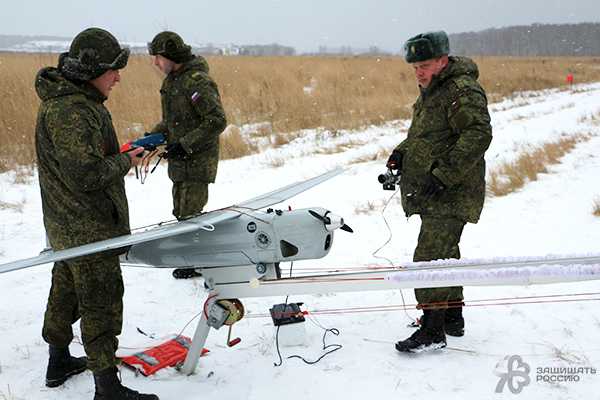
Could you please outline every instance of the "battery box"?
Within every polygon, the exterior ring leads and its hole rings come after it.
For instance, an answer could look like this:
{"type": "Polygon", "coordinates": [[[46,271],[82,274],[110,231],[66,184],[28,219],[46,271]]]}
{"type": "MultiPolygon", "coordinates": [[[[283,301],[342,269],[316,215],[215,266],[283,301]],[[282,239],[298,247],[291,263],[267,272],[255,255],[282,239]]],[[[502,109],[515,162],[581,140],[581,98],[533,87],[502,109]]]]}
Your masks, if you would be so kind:
{"type": "Polygon", "coordinates": [[[300,308],[303,303],[295,303],[283,304],[275,304],[270,310],[271,317],[275,326],[279,326],[297,323],[305,321],[304,314],[300,308]]]}

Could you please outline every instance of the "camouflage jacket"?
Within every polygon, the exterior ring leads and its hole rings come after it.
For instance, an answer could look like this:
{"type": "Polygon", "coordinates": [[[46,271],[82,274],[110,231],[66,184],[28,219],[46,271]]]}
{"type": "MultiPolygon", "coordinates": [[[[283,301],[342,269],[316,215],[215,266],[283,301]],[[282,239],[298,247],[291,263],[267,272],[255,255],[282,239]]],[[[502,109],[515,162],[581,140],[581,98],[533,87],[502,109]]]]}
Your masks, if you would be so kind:
{"type": "Polygon", "coordinates": [[[395,148],[403,154],[401,184],[402,204],[407,216],[419,214],[456,217],[467,222],[477,223],[482,210],[485,194],[485,165],[484,154],[490,144],[492,137],[486,94],[477,81],[478,71],[476,64],[471,59],[460,57],[450,57],[448,66],[438,75],[433,78],[428,88],[423,90],[413,107],[413,119],[406,139],[395,148]],[[435,197],[429,199],[422,195],[427,175],[431,172],[447,187],[442,193],[435,197]]]}
{"type": "Polygon", "coordinates": [[[131,163],[128,155],[119,153],[119,146],[110,115],[103,103],[106,99],[97,89],[88,83],[76,84],[66,79],[54,68],[43,68],[36,76],[35,87],[38,95],[42,101],[38,113],[36,129],[36,146],[39,177],[45,228],[52,248],[58,250],[80,245],[129,233],[129,221],[127,201],[124,184],[124,177],[130,169],[131,163]]]}
{"type": "Polygon", "coordinates": [[[170,179],[175,182],[186,181],[199,181],[209,183],[214,182],[216,175],[219,156],[219,136],[226,127],[226,119],[217,86],[208,74],[209,68],[207,63],[203,57],[198,56],[192,60],[183,64],[181,68],[168,74],[161,87],[162,121],[153,128],[152,132],[166,133],[168,144],[179,142],[190,156],[187,160],[169,160],[169,166],[168,170],[170,179]]]}

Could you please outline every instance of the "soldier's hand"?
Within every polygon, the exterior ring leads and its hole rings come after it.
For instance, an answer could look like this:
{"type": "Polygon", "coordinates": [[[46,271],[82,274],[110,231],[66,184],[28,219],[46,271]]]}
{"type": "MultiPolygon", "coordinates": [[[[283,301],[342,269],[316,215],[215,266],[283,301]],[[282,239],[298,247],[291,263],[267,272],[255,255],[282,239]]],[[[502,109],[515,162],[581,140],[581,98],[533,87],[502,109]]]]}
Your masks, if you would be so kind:
{"type": "Polygon", "coordinates": [[[423,188],[423,196],[427,199],[433,198],[437,196],[447,188],[436,176],[431,173],[429,173],[426,178],[423,188]]]}
{"type": "Polygon", "coordinates": [[[396,170],[401,169],[402,165],[402,153],[396,150],[394,150],[391,155],[390,155],[386,164],[386,167],[392,170],[396,170]]]}
{"type": "Polygon", "coordinates": [[[131,167],[136,166],[137,166],[141,163],[142,159],[143,152],[145,151],[143,147],[138,147],[126,153],[130,158],[131,162],[131,167]]]}
{"type": "Polygon", "coordinates": [[[172,143],[166,146],[166,150],[163,157],[167,159],[176,160],[182,160],[187,158],[188,154],[183,147],[179,142],[175,142],[177,143],[172,143]]]}

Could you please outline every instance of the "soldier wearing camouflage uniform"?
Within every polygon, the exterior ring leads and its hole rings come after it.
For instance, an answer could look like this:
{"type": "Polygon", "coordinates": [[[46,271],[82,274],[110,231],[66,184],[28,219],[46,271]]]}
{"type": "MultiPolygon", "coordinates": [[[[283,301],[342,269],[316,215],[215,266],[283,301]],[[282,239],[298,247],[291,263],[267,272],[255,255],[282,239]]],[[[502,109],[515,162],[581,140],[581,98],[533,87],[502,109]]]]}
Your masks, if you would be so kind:
{"type": "MultiPolygon", "coordinates": [[[[173,215],[180,220],[201,213],[208,200],[208,185],[215,181],[219,157],[219,136],[226,128],[226,119],[217,85],[209,75],[209,65],[203,57],[192,55],[190,46],[185,44],[182,38],[174,32],[165,31],[156,35],[148,46],[149,53],[154,57],[154,64],[166,75],[161,88],[162,120],[150,132],[166,134],[167,140],[166,157],[168,161],[168,174],[172,181],[173,215]]],[[[177,278],[188,278],[197,275],[193,269],[175,269],[172,274],[177,278]]]]}
{"type": "MultiPolygon", "coordinates": [[[[128,207],[123,178],[133,165],[137,165],[140,159],[135,156],[144,149],[138,149],[126,154],[121,154],[110,114],[103,104],[114,85],[120,81],[119,69],[126,67],[129,54],[108,31],[90,27],[75,37],[68,52],[61,54],[57,68],[49,67],[41,69],[36,77],[35,88],[41,100],[36,127],[36,147],[44,221],[48,239],[53,250],[61,250],[129,233],[128,207]]],[[[61,386],[70,376],[83,372],[87,367],[93,372],[95,383],[95,400],[158,400],[158,396],[142,394],[122,386],[117,376],[115,352],[118,344],[117,336],[121,333],[123,308],[122,301],[124,288],[117,251],[55,263],[42,334],[49,347],[50,354],[45,383],[50,387],[61,386]],[[70,355],[69,345],[73,338],[72,324],[80,319],[83,344],[87,357],[74,358],[70,355]]]]}
{"type": "MultiPolygon", "coordinates": [[[[395,148],[388,161],[387,167],[401,171],[401,183],[402,205],[407,217],[419,213],[422,223],[417,246],[414,253],[413,261],[426,261],[451,258],[460,258],[459,243],[464,226],[467,222],[477,223],[483,206],[485,194],[485,165],[484,154],[492,139],[486,94],[478,82],[478,68],[470,58],[448,56],[449,50],[448,38],[445,32],[431,32],[418,35],[408,40],[405,45],[405,59],[413,66],[420,89],[420,95],[413,107],[413,119],[406,139],[395,148]]],[[[445,347],[446,343],[445,333],[461,337],[464,333],[464,320],[462,314],[462,287],[447,288],[415,289],[416,300],[423,311],[420,328],[409,338],[396,344],[396,349],[403,352],[410,352],[445,347]]]]}

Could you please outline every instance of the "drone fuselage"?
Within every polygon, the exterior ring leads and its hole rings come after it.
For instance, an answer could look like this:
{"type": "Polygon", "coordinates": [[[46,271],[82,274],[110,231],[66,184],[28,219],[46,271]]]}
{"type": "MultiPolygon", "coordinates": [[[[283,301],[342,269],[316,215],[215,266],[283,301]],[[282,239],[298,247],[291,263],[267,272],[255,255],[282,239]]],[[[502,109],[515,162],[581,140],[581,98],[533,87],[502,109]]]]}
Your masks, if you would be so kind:
{"type": "MultiPolygon", "coordinates": [[[[232,267],[228,275],[237,280],[248,280],[254,278],[260,278],[271,269],[266,267],[282,262],[322,258],[328,254],[333,243],[335,227],[329,227],[309,213],[309,209],[300,209],[291,211],[270,210],[266,212],[249,210],[239,210],[239,217],[193,232],[133,245],[123,259],[127,263],[147,264],[157,268],[188,267],[198,269],[221,269],[225,267],[232,267]],[[249,274],[242,272],[249,266],[256,270],[249,274]],[[234,267],[245,267],[240,269],[234,267]]],[[[323,215],[328,211],[318,207],[311,207],[313,212],[323,215]]]]}

